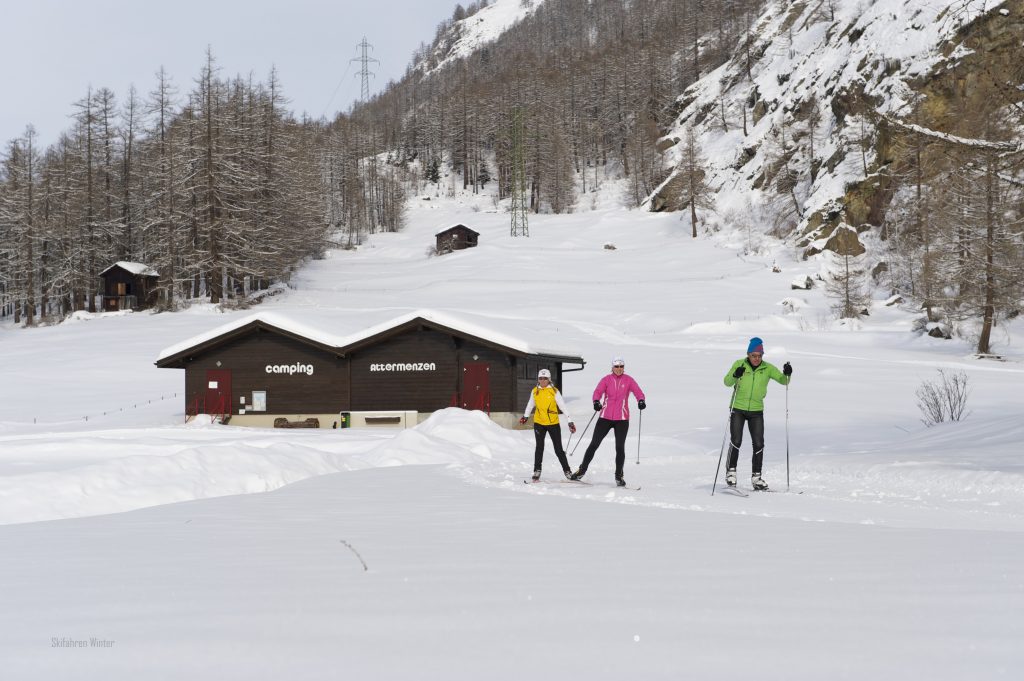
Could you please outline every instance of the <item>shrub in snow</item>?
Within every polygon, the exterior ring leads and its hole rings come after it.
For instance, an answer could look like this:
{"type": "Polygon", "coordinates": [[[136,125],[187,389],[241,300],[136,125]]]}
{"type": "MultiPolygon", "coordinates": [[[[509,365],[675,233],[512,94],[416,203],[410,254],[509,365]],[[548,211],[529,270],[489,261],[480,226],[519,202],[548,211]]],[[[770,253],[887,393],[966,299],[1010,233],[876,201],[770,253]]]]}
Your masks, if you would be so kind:
{"type": "Polygon", "coordinates": [[[967,399],[969,394],[967,373],[961,371],[955,372],[948,372],[944,369],[938,369],[940,378],[936,381],[925,380],[918,389],[916,393],[918,400],[917,405],[923,415],[922,421],[927,427],[946,421],[958,421],[970,414],[965,412],[967,399]]]}
{"type": "Polygon", "coordinates": [[[779,302],[783,309],[784,314],[792,314],[808,306],[807,301],[799,298],[788,297],[779,302]]]}
{"type": "Polygon", "coordinates": [[[606,250],[616,250],[616,246],[613,244],[609,242],[610,243],[605,243],[603,247],[606,250]]]}
{"type": "Polygon", "coordinates": [[[923,317],[916,320],[914,324],[914,331],[936,338],[951,339],[952,335],[949,329],[946,325],[936,322],[929,321],[927,317],[923,317]]]}

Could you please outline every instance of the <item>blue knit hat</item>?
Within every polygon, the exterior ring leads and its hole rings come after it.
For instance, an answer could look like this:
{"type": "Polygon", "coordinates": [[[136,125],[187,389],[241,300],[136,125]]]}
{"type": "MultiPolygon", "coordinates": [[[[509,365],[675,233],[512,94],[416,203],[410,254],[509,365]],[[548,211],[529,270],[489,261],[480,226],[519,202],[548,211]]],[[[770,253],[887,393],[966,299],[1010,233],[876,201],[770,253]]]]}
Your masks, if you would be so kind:
{"type": "Polygon", "coordinates": [[[750,339],[748,346],[747,353],[748,354],[755,352],[759,353],[764,354],[764,350],[762,338],[754,337],[750,339]]]}

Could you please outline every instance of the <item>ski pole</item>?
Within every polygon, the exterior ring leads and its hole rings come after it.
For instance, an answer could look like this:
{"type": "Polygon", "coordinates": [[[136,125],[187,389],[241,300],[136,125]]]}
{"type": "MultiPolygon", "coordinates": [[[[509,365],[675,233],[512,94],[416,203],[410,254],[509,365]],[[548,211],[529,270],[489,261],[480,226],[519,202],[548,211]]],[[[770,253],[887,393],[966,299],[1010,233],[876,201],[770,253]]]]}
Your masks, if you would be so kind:
{"type": "Polygon", "coordinates": [[[786,457],[787,479],[787,492],[790,488],[790,458],[789,433],[788,424],[789,418],[788,395],[789,384],[787,382],[786,387],[786,412],[785,423],[786,445],[786,457]]]}
{"type": "Polygon", "coordinates": [[[568,451],[571,444],[571,441],[574,435],[570,430],[570,436],[565,446],[565,450],[568,451]]]}
{"type": "Polygon", "coordinates": [[[639,412],[638,435],[638,442],[637,457],[636,464],[639,465],[640,463],[640,448],[642,428],[642,410],[638,410],[639,412]]]}
{"type": "Polygon", "coordinates": [[[573,456],[575,450],[583,440],[585,434],[589,428],[594,419],[599,412],[595,411],[592,416],[590,420],[586,426],[579,439],[575,448],[570,452],[570,456],[573,456]]]}
{"type": "Polygon", "coordinates": [[[711,493],[713,497],[717,486],[717,480],[719,473],[724,452],[726,439],[728,438],[731,426],[731,419],[733,411],[733,402],[739,385],[738,380],[730,397],[729,406],[729,414],[727,420],[727,427],[723,439],[720,451],[720,455],[716,469],[715,477],[711,493]]]}

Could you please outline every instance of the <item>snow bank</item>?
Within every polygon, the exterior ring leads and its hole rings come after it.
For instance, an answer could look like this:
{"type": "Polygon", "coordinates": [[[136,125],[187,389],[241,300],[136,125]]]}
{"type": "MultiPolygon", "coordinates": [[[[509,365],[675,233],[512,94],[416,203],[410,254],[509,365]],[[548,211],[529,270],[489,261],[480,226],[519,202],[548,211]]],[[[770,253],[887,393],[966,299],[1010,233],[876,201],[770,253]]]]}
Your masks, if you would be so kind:
{"type": "Polygon", "coordinates": [[[121,432],[117,437],[76,435],[63,438],[60,446],[76,453],[50,456],[31,440],[19,440],[20,451],[6,451],[2,465],[7,471],[42,466],[47,470],[0,476],[0,525],[103,514],[202,498],[270,491],[305,478],[343,471],[403,465],[453,464],[470,467],[474,462],[521,450],[522,435],[501,428],[482,413],[452,408],[437,412],[417,428],[403,431],[322,431],[300,434],[225,427],[199,421],[175,428],[121,432]]]}

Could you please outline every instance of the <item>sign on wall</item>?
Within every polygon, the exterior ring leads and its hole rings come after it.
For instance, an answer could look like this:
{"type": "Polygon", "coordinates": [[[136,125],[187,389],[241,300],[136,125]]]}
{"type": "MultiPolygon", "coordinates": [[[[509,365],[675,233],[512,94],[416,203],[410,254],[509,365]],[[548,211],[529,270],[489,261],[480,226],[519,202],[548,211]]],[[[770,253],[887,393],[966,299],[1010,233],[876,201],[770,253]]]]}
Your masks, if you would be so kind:
{"type": "Polygon", "coordinates": [[[437,371],[437,364],[432,362],[422,363],[411,363],[398,362],[394,363],[378,363],[370,364],[369,368],[370,372],[406,372],[437,371]]]}
{"type": "Polygon", "coordinates": [[[314,372],[314,366],[311,364],[294,363],[296,364],[266,365],[265,370],[267,374],[289,374],[287,375],[302,374],[312,376],[314,372]]]}

